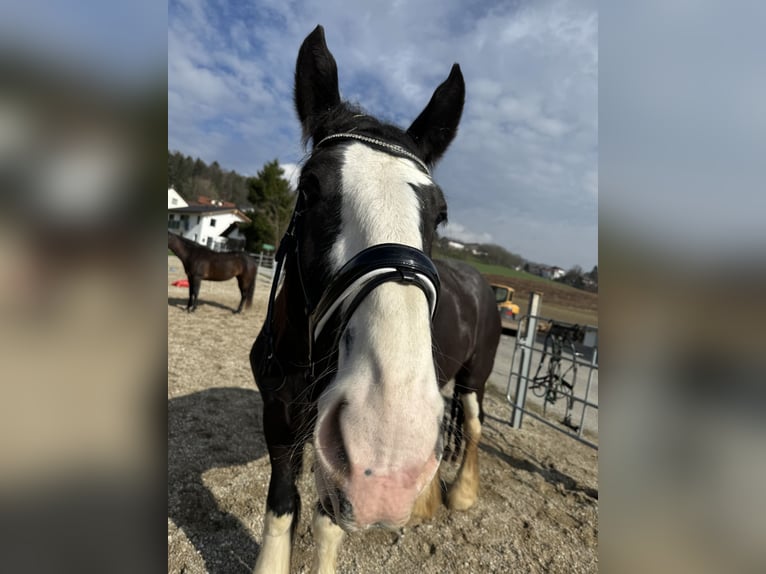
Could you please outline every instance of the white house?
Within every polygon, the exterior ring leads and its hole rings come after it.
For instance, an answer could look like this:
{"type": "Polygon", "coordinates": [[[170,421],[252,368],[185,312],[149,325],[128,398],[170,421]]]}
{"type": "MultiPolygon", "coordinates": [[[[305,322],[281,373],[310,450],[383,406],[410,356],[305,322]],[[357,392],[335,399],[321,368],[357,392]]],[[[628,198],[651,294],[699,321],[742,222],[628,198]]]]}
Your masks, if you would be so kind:
{"type": "Polygon", "coordinates": [[[168,190],[168,210],[188,206],[188,204],[180,195],[176,190],[171,187],[168,190]]]}
{"type": "Polygon", "coordinates": [[[560,267],[554,266],[550,268],[550,278],[554,280],[556,280],[566,275],[566,271],[560,267]]]}
{"type": "Polygon", "coordinates": [[[199,203],[168,209],[168,229],[196,242],[218,251],[240,249],[244,246],[245,238],[238,228],[237,223],[249,223],[251,220],[233,204],[214,200],[208,200],[204,203],[199,203]]]}

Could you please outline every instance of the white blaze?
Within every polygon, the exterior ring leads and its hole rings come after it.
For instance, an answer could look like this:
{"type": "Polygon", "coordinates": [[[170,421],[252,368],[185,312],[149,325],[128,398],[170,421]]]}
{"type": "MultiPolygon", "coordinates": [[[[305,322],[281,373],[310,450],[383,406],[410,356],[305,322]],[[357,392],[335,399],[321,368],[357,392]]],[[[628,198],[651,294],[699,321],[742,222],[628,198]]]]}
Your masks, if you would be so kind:
{"type": "MultiPolygon", "coordinates": [[[[381,285],[367,295],[349,320],[348,327],[353,333],[351,347],[340,344],[336,381],[320,400],[320,419],[323,407],[329,409],[343,397],[347,404],[340,423],[350,461],[371,466],[376,476],[378,472],[387,473],[425,463],[433,457],[443,405],[436,381],[432,351],[430,313],[426,296],[418,286],[389,282],[381,285]]],[[[334,272],[364,248],[383,243],[397,243],[422,249],[420,202],[412,185],[432,185],[432,180],[409,160],[376,150],[364,144],[352,143],[346,148],[342,173],[341,224],[338,239],[331,252],[330,260],[334,272]]]]}
{"type": "Polygon", "coordinates": [[[411,185],[432,185],[430,177],[424,173],[410,160],[379,151],[360,143],[352,143],[346,148],[342,173],[342,207],[340,235],[330,254],[334,272],[360,251],[373,245],[390,242],[404,244],[419,249],[423,248],[420,227],[420,203],[411,185]]]}

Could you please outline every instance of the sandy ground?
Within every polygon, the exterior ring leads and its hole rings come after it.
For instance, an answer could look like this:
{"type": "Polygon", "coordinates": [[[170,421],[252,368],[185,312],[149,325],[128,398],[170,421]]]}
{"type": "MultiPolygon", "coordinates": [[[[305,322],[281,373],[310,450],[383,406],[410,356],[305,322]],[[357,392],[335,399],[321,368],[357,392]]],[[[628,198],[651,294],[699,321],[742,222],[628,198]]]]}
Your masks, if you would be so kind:
{"type": "MultiPolygon", "coordinates": [[[[184,275],[179,259],[168,256],[168,573],[251,572],[258,552],[270,470],[261,424],[262,404],[249,367],[248,352],[264,318],[269,284],[259,279],[252,308],[239,316],[231,313],[240,298],[235,282],[203,282],[196,314],[184,312],[188,291],[169,284],[184,275]]],[[[338,559],[340,573],[377,573],[522,572],[581,573],[598,571],[598,453],[528,418],[520,431],[509,427],[510,408],[502,394],[492,391],[485,398],[486,417],[480,449],[481,491],[478,503],[465,513],[449,512],[444,506],[431,522],[393,532],[377,530],[347,536],[338,559]]],[[[298,527],[293,559],[293,572],[309,572],[312,555],[310,519],[314,501],[310,447],[300,486],[304,510],[298,527]]],[[[449,483],[456,473],[456,465],[442,466],[442,478],[449,483]]]]}

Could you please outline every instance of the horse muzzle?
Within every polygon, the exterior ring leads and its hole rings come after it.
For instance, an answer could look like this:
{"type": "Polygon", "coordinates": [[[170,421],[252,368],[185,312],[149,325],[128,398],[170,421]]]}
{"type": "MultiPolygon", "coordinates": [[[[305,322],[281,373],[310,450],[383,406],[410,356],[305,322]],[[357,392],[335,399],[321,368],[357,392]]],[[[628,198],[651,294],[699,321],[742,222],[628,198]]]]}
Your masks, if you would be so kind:
{"type": "Polygon", "coordinates": [[[315,470],[315,477],[320,502],[324,510],[344,531],[351,532],[376,527],[395,529],[405,526],[409,522],[416,499],[432,479],[438,468],[440,461],[434,455],[423,467],[381,476],[376,476],[367,469],[359,473],[354,473],[340,486],[319,465],[315,470]]]}

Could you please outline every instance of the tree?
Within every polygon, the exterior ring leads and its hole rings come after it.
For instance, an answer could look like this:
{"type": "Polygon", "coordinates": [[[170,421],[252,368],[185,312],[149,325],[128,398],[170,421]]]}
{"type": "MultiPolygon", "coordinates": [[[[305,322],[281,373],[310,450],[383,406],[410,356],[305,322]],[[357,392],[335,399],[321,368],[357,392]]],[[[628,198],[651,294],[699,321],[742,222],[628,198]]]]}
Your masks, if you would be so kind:
{"type": "Polygon", "coordinates": [[[178,173],[177,166],[177,161],[175,161],[175,154],[172,154],[168,149],[168,169],[167,178],[168,188],[173,187],[177,184],[177,179],[178,173]]]}
{"type": "Polygon", "coordinates": [[[583,289],[585,284],[582,268],[578,265],[575,265],[569,269],[564,276],[557,280],[558,281],[574,287],[579,289],[583,289]]]}
{"type": "Polygon", "coordinates": [[[478,244],[478,251],[485,253],[484,258],[488,263],[498,265],[514,268],[522,264],[525,260],[519,255],[511,252],[501,246],[494,244],[478,244]]]}
{"type": "Polygon", "coordinates": [[[196,198],[200,196],[206,196],[212,199],[219,199],[219,194],[217,188],[211,180],[204,177],[198,177],[188,180],[184,187],[191,198],[196,198]]]}
{"type": "Polygon", "coordinates": [[[195,158],[192,169],[192,176],[195,177],[203,176],[207,169],[207,165],[199,158],[195,158]]]}
{"type": "Polygon", "coordinates": [[[230,198],[223,197],[221,193],[222,191],[222,187],[223,173],[218,162],[214,161],[207,169],[205,174],[205,178],[211,182],[213,187],[217,190],[218,198],[221,199],[228,199],[230,198]]]}
{"type": "Polygon", "coordinates": [[[256,176],[248,179],[248,200],[253,206],[253,210],[250,214],[253,223],[243,230],[247,238],[249,247],[255,251],[257,244],[270,243],[276,247],[289,222],[296,196],[291,192],[288,180],[284,178],[284,172],[276,159],[264,165],[256,176]]]}

